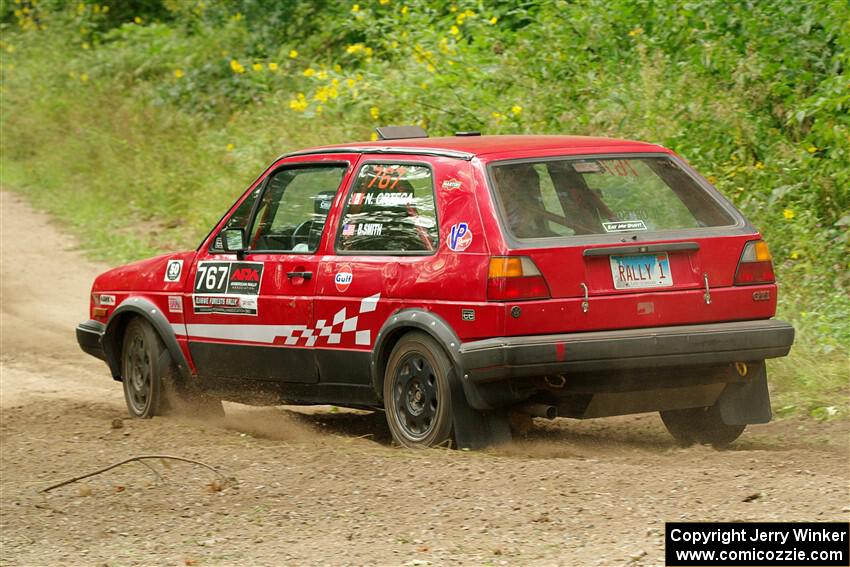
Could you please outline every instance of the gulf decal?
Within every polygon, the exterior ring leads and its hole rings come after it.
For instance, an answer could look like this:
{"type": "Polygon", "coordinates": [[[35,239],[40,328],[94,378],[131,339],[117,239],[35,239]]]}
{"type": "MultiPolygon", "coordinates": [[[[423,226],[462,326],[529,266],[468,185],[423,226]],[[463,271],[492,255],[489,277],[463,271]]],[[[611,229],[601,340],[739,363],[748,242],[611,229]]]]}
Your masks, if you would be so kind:
{"type": "Polygon", "coordinates": [[[451,226],[448,236],[447,245],[453,251],[458,252],[466,250],[472,242],[473,236],[472,232],[469,228],[467,223],[463,222],[451,226]]]}
{"type": "Polygon", "coordinates": [[[341,293],[347,291],[353,280],[353,275],[351,267],[349,264],[340,264],[338,268],[337,272],[334,278],[335,288],[341,293]]]}

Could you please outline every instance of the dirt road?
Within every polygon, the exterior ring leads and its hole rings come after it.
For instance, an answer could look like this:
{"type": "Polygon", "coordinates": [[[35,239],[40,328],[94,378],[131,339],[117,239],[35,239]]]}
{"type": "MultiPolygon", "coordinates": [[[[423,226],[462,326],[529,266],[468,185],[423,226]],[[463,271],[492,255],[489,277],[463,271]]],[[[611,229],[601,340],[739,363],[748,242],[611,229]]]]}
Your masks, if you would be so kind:
{"type": "Polygon", "coordinates": [[[729,451],[675,447],[655,415],[584,422],[539,420],[529,438],[497,450],[476,453],[441,450],[413,452],[391,447],[383,415],[327,411],[305,414],[282,408],[252,408],[226,403],[227,418],[210,423],[164,418],[127,420],[120,385],[110,379],[105,365],[78,351],[72,328],[85,317],[90,282],[101,268],[84,260],[71,240],[15,196],[2,192],[2,302],[0,376],[0,448],[0,565],[225,565],[368,565],[662,565],[664,520],[846,520],[850,517],[848,423],[787,420],[751,428],[729,451]],[[222,489],[207,469],[174,461],[153,462],[156,472],[135,462],[40,496],[39,488],[141,454],[170,454],[204,461],[232,478],[222,489]]]}

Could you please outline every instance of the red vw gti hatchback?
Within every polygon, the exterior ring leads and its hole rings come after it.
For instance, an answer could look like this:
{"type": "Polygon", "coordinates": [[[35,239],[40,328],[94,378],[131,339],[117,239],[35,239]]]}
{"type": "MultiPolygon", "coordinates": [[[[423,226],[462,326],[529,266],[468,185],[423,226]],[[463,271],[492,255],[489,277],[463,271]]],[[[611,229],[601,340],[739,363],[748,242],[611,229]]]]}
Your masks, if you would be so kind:
{"type": "Polygon", "coordinates": [[[384,410],[393,437],[401,446],[426,447],[446,442],[472,449],[510,440],[509,413],[586,418],[658,411],[672,436],[682,443],[729,444],[751,423],[764,423],[771,417],[764,359],[787,355],[795,336],[791,325],[774,319],[777,292],[770,252],[756,229],[710,184],[670,150],[649,143],[589,137],[460,135],[433,139],[413,127],[379,128],[380,141],[310,149],[281,156],[247,189],[196,249],[131,263],[98,276],[91,291],[91,319],[76,327],[82,350],[106,361],[115,380],[121,381],[130,415],[144,418],[179,409],[221,411],[221,399],[250,403],[326,404],[384,410]]]}

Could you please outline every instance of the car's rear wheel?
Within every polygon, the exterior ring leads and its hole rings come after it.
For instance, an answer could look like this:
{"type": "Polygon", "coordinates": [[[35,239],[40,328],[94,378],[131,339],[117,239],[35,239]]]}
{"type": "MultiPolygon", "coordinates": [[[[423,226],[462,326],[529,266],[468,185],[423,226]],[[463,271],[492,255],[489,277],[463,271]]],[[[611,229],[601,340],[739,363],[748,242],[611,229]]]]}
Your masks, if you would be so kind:
{"type": "Polygon", "coordinates": [[[147,321],[137,317],[129,321],[124,333],[122,349],[122,376],[125,399],[130,415],[136,418],[148,418],[169,413],[201,417],[220,417],[225,414],[220,400],[200,392],[192,392],[186,384],[181,384],[176,380],[177,370],[168,351],[157,333],[147,321]]]}
{"type": "Polygon", "coordinates": [[[451,397],[449,379],[451,363],[438,343],[427,334],[420,332],[411,332],[402,337],[392,351],[387,363],[383,391],[387,421],[395,442],[410,448],[424,448],[442,444],[451,438],[452,426],[451,397]]]}
{"type": "Polygon", "coordinates": [[[660,412],[661,418],[669,433],[681,444],[687,446],[695,444],[709,444],[717,448],[725,447],[737,439],[744,431],[746,425],[728,425],[723,422],[717,406],[664,411],[660,412]]]}

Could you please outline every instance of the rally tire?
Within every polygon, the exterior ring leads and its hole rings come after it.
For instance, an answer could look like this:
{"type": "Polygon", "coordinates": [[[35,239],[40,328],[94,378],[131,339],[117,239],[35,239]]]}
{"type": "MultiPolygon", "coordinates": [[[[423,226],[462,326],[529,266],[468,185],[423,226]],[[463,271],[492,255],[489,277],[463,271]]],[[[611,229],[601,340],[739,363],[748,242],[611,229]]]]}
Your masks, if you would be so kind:
{"type": "Polygon", "coordinates": [[[707,407],[662,411],[660,413],[661,418],[668,431],[678,443],[684,446],[689,446],[695,444],[709,444],[719,449],[724,448],[736,440],[745,431],[746,425],[726,425],[722,420],[718,406],[707,407]]]}
{"type": "Polygon", "coordinates": [[[449,377],[452,370],[452,365],[442,348],[431,336],[423,332],[415,331],[404,335],[394,347],[387,362],[383,390],[386,418],[394,440],[400,445],[410,448],[425,448],[445,444],[452,436],[453,415],[449,377]]]}
{"type": "Polygon", "coordinates": [[[121,363],[121,373],[126,404],[131,417],[144,419],[167,413],[168,405],[163,382],[163,369],[168,369],[172,365],[170,357],[159,336],[149,323],[138,317],[134,317],[128,323],[123,336],[121,363]]]}

